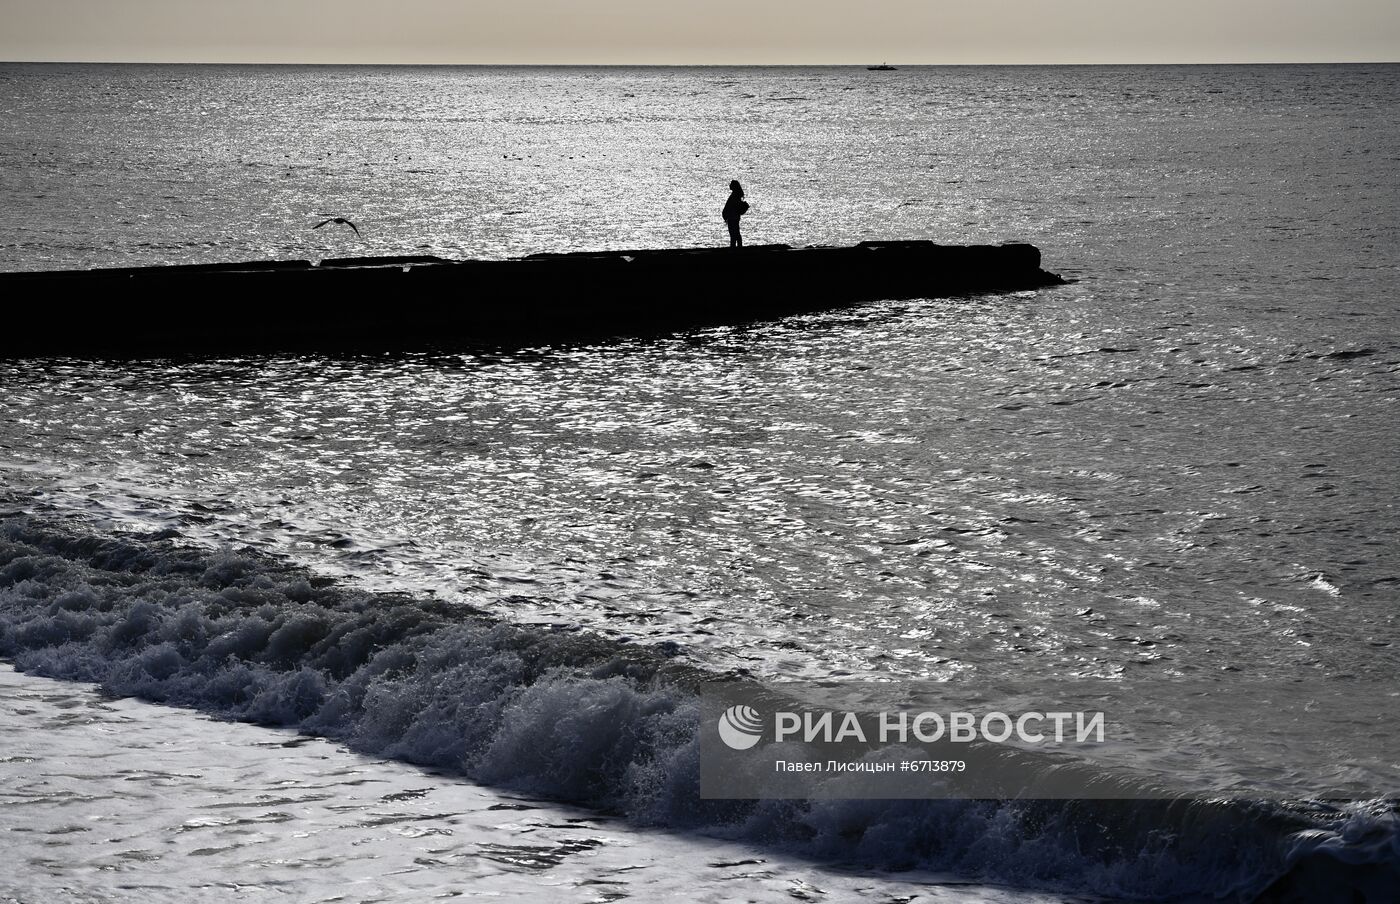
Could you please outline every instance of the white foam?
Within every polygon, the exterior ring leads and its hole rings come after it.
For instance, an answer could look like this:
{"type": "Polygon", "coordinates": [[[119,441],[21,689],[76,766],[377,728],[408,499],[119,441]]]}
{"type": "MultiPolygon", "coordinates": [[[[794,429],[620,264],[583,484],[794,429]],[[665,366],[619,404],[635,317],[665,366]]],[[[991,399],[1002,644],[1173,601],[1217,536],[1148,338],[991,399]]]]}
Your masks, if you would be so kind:
{"type": "Polygon", "coordinates": [[[577,802],[625,816],[634,826],[693,830],[823,862],[956,873],[977,881],[1080,893],[1165,896],[1230,893],[1248,897],[1304,859],[1394,865],[1397,822],[1385,803],[1348,809],[1223,803],[902,801],[754,802],[701,800],[698,789],[698,703],[685,678],[660,655],[587,635],[503,624],[447,606],[336,588],[273,560],[175,547],[166,541],[102,538],[17,517],[0,525],[0,652],[25,670],[54,677],[100,682],[111,693],[197,708],[228,718],[292,727],[342,741],[357,751],[445,769],[503,789],[577,802]]]}
{"type": "Polygon", "coordinates": [[[1059,897],[996,888],[953,885],[948,877],[833,871],[793,857],[696,835],[637,830],[614,817],[486,789],[443,774],[358,755],[335,743],[290,732],[217,721],[197,714],[104,697],[88,686],[36,678],[0,666],[0,719],[6,738],[0,769],[0,825],[10,866],[0,878],[0,899],[55,902],[221,902],[268,897],[301,901],[362,900],[410,904],[445,896],[530,901],[547,892],[559,901],[728,899],[737,894],[756,902],[790,901],[799,890],[828,902],[928,897],[950,902],[1050,902],[1059,897]]]}

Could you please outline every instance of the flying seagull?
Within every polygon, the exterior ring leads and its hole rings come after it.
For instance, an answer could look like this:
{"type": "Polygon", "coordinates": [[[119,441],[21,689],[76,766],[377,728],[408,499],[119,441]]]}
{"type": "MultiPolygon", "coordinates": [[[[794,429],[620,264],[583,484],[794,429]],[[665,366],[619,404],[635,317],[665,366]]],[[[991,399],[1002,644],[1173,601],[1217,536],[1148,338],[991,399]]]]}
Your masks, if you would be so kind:
{"type": "Polygon", "coordinates": [[[347,218],[339,217],[330,217],[312,227],[313,230],[322,228],[324,226],[331,223],[349,226],[359,237],[360,233],[356,225],[347,218]]]}

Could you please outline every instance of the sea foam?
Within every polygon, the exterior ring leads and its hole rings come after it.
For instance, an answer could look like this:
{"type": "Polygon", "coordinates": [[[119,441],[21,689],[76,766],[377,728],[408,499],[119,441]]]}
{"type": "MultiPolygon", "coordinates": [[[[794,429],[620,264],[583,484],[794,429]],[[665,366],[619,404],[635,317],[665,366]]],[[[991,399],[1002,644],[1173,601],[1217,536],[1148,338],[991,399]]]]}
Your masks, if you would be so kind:
{"type": "Polygon", "coordinates": [[[108,537],[18,514],[0,523],[0,653],[25,672],[101,684],[110,693],[198,709],[231,719],[289,727],[342,741],[355,750],[453,770],[474,781],[621,812],[637,825],[692,830],[784,849],[817,859],[874,868],[952,871],[977,879],[1051,889],[1152,898],[1197,896],[1236,901],[1315,888],[1353,887],[1367,901],[1382,901],[1400,875],[1400,821],[1392,801],[1344,805],[1232,801],[718,801],[699,798],[699,681],[721,677],[700,672],[666,651],[574,631],[512,625],[462,606],[356,590],[252,551],[211,551],[179,545],[173,532],[108,537]]]}

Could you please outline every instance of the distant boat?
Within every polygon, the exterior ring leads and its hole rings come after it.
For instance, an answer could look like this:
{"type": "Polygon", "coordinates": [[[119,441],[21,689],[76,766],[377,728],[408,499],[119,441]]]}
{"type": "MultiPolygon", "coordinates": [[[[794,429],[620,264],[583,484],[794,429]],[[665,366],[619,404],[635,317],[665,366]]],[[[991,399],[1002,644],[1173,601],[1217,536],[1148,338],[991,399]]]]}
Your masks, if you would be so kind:
{"type": "Polygon", "coordinates": [[[896,71],[897,67],[883,63],[879,65],[865,67],[870,71],[896,71]]]}

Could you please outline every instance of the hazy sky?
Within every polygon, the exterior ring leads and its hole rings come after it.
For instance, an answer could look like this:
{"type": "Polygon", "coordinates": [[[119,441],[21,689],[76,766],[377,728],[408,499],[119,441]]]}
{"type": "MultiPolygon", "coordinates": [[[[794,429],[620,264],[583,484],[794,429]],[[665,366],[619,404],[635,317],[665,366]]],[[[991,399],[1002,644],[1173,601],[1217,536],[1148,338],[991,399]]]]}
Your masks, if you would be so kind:
{"type": "Polygon", "coordinates": [[[936,63],[1400,61],[1400,2],[1393,0],[890,0],[373,0],[0,0],[0,60],[450,63],[936,63]]]}

